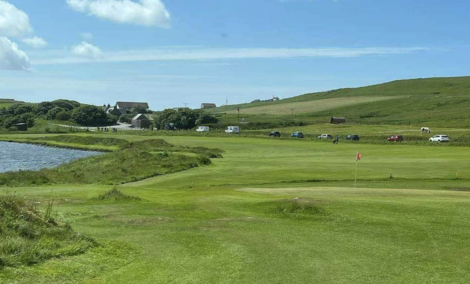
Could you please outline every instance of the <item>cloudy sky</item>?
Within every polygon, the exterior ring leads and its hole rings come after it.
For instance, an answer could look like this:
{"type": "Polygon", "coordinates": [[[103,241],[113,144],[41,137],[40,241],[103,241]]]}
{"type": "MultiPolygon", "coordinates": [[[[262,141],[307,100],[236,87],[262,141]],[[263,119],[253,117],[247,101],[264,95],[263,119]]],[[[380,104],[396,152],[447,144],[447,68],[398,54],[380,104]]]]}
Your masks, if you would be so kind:
{"type": "Polygon", "coordinates": [[[203,102],[225,103],[226,97],[231,104],[276,96],[287,97],[309,92],[366,85],[404,78],[469,75],[470,57],[469,17],[470,1],[462,0],[226,0],[16,0],[0,1],[0,97],[36,102],[64,98],[94,104],[113,103],[117,100],[134,101],[148,101],[153,109],[181,106],[197,107],[203,102]]]}

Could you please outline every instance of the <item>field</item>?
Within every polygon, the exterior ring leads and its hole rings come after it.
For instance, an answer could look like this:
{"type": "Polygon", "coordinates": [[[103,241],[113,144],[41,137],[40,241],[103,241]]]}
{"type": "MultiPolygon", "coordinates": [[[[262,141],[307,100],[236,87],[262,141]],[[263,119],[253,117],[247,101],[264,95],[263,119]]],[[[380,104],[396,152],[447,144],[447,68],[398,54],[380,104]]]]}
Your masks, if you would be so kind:
{"type": "MultiPolygon", "coordinates": [[[[283,140],[243,137],[212,137],[143,135],[139,133],[123,134],[94,134],[91,141],[82,133],[75,139],[55,139],[53,135],[36,134],[22,135],[0,135],[0,139],[52,142],[57,146],[75,145],[104,138],[124,139],[130,143],[161,138],[177,147],[190,146],[224,150],[223,158],[213,159],[210,165],[116,186],[101,184],[53,184],[38,186],[4,188],[41,204],[38,209],[44,210],[51,197],[56,200],[55,219],[71,224],[74,230],[94,240],[100,245],[82,254],[51,259],[32,266],[4,267],[0,272],[0,282],[5,283],[311,283],[467,283],[470,279],[470,248],[468,244],[470,209],[470,153],[467,147],[353,143],[332,144],[309,140],[283,140]],[[98,201],[97,197],[115,187],[122,193],[140,199],[98,201]],[[358,163],[357,185],[354,181],[355,157],[359,150],[364,158],[358,163]]],[[[369,129],[371,133],[397,130],[376,126],[369,129]]],[[[115,143],[100,146],[115,151],[115,143]]],[[[366,125],[353,130],[366,130],[366,125]]]]}
{"type": "MultiPolygon", "coordinates": [[[[396,99],[397,97],[364,97],[331,98],[329,99],[306,101],[307,102],[296,102],[281,104],[274,104],[265,106],[248,108],[242,112],[243,114],[272,115],[292,115],[292,108],[295,114],[301,114],[318,112],[353,105],[364,103],[396,99]]],[[[237,113],[236,109],[226,113],[233,114],[237,113]]]]}

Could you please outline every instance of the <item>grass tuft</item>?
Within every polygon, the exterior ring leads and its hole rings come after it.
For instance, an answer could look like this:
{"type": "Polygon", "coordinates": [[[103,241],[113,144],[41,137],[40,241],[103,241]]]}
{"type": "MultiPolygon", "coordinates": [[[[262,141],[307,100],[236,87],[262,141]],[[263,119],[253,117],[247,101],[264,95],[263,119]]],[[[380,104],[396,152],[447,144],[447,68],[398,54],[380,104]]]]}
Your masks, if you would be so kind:
{"type": "Polygon", "coordinates": [[[266,206],[266,213],[272,216],[275,216],[283,218],[296,219],[307,219],[318,216],[322,216],[326,214],[326,210],[322,207],[318,201],[310,199],[304,198],[296,198],[292,199],[286,199],[275,201],[268,202],[262,206],[266,206]]]}
{"type": "Polygon", "coordinates": [[[141,201],[141,198],[133,196],[126,195],[124,194],[116,188],[113,188],[113,189],[107,192],[106,192],[95,198],[94,197],[93,200],[102,201],[125,202],[134,202],[141,201]]]}

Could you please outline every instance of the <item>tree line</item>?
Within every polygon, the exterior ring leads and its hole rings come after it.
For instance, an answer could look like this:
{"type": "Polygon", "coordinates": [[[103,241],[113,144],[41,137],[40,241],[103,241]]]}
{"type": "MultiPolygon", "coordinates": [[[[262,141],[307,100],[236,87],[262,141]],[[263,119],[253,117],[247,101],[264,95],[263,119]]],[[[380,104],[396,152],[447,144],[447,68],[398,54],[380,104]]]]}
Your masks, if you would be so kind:
{"type": "Polygon", "coordinates": [[[13,104],[8,107],[4,107],[0,109],[0,127],[14,130],[17,123],[26,123],[29,127],[33,127],[37,119],[53,120],[66,122],[68,121],[76,123],[83,126],[101,126],[112,125],[116,123],[118,119],[117,117],[106,113],[103,108],[95,106],[82,104],[78,102],[69,100],[57,100],[49,102],[49,101],[36,104],[30,103],[21,103],[13,104]]]}

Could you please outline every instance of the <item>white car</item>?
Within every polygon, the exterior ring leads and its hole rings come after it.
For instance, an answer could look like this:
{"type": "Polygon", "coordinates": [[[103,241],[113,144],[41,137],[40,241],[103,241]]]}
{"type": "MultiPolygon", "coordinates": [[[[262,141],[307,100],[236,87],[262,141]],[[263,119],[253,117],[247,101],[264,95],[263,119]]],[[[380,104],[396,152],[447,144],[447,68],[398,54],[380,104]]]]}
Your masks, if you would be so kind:
{"type": "Polygon", "coordinates": [[[199,126],[196,130],[196,132],[210,132],[210,128],[207,126],[199,126]]]}
{"type": "Polygon", "coordinates": [[[428,140],[431,142],[450,142],[449,137],[446,135],[436,135],[432,137],[428,140]]]}
{"type": "Polygon", "coordinates": [[[323,134],[317,137],[319,139],[333,139],[333,136],[329,134],[323,134]]]}

